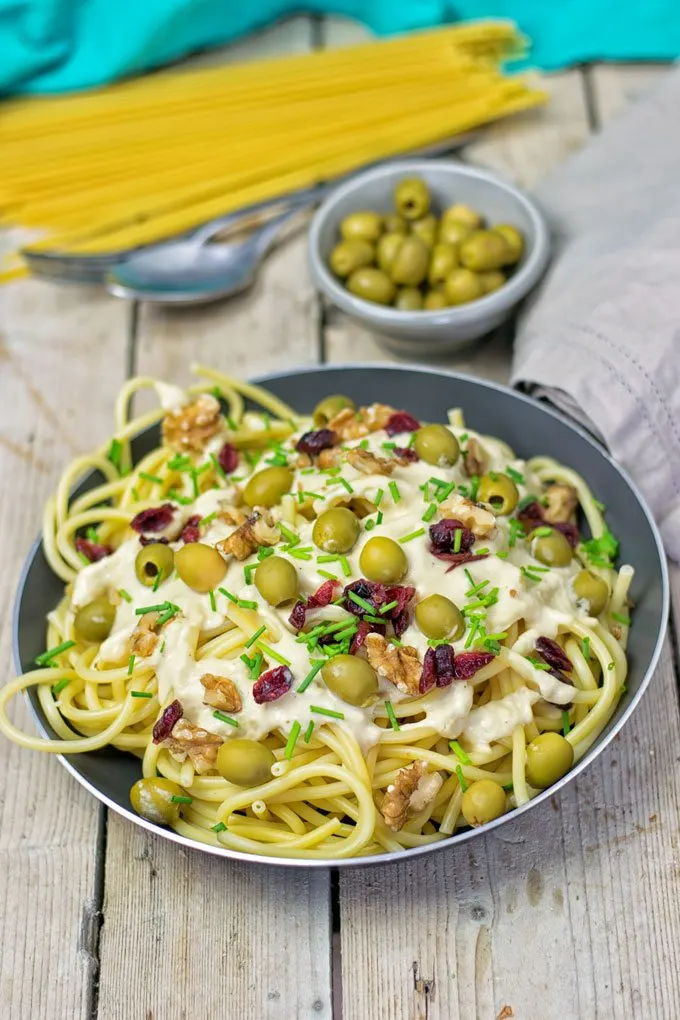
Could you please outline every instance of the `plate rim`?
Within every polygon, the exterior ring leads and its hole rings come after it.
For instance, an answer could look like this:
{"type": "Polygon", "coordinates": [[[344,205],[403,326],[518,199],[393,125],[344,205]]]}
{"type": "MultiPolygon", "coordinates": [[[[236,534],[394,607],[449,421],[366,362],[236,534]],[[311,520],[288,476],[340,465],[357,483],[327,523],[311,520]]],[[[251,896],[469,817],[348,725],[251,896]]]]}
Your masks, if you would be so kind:
{"type": "MultiPolygon", "coordinates": [[[[206,852],[215,856],[257,865],[270,865],[279,867],[325,869],[379,866],[401,861],[407,862],[424,855],[462,844],[479,835],[489,833],[499,826],[518,820],[534,807],[548,800],[583,772],[611,742],[629,720],[648,689],[659,662],[667,630],[670,606],[670,589],[667,559],[659,530],[645,499],[628,473],[591,434],[558,411],[507,385],[453,370],[417,365],[402,365],[372,361],[311,365],[254,376],[246,381],[259,385],[278,379],[315,373],[377,368],[383,371],[440,376],[478,385],[510,396],[541,411],[576,433],[605,458],[632,491],[644,514],[655,542],[661,574],[661,621],[654,648],[638,689],[620,718],[603,739],[597,740],[575,766],[557,782],[523,805],[478,828],[470,828],[440,841],[397,851],[388,851],[380,854],[334,859],[299,859],[247,853],[194,840],[171,829],[155,825],[109,798],[79,772],[65,754],[54,755],[63,767],[97,800],[138,826],[189,850],[206,852]]],[[[43,541],[40,533],[32,544],[21,570],[12,610],[12,652],[17,673],[22,672],[19,644],[19,619],[26,579],[43,541]]],[[[49,737],[42,718],[25,691],[25,701],[41,735],[49,737]]]]}

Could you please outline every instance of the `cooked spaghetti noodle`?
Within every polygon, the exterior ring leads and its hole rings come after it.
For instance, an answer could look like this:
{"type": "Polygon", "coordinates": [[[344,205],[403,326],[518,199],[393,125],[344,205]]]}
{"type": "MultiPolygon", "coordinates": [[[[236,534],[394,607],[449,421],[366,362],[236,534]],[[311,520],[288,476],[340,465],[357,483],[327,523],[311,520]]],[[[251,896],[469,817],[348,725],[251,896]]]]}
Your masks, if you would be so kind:
{"type": "Polygon", "coordinates": [[[357,410],[347,399],[329,397],[310,420],[265,391],[198,366],[201,382],[185,391],[145,377],[127,382],[117,402],[112,443],[70,465],[45,510],[43,540],[48,562],[66,585],[65,598],[48,617],[47,648],[35,668],[0,691],[0,730],[30,749],[73,754],[112,745],[141,758],[143,779],[132,788],[132,803],[141,814],[194,840],[243,851],[281,857],[333,859],[398,850],[445,839],[462,826],[483,823],[527,801],[566,772],[606,727],[625,685],[630,567],[613,568],[617,546],[584,479],[546,456],[523,462],[499,439],[474,433],[455,410],[446,426],[423,426],[406,412],[377,403],[357,410]],[[6,714],[13,695],[35,686],[54,740],[20,732],[6,714]],[[136,433],[162,420],[162,442],[133,464],[130,443],[136,433]],[[159,409],[131,418],[131,398],[148,387],[159,397],[159,409]],[[77,480],[94,468],[103,481],[76,498],[69,496],[77,480]],[[578,507],[593,537],[582,540],[575,520],[578,507]]]}

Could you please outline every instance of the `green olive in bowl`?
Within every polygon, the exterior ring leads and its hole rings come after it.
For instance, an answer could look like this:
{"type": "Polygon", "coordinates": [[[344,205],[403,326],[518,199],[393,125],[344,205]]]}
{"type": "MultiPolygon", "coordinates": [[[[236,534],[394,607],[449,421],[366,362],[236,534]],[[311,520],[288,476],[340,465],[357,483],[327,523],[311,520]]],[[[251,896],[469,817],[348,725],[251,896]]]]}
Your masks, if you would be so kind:
{"type": "Polygon", "coordinates": [[[429,285],[432,287],[442,286],[450,273],[459,266],[457,251],[455,246],[449,243],[444,242],[440,242],[435,245],[433,249],[427,277],[429,285]]]}
{"type": "Polygon", "coordinates": [[[371,265],[374,261],[376,256],[375,248],[369,242],[359,239],[341,241],[335,246],[329,257],[329,264],[334,273],[342,279],[347,278],[356,269],[371,265]]]}
{"type": "Polygon", "coordinates": [[[505,238],[499,233],[492,230],[475,231],[460,244],[460,261],[467,269],[477,272],[487,271],[499,269],[508,263],[511,256],[509,245],[505,238]]]}
{"type": "Polygon", "coordinates": [[[394,195],[394,202],[397,213],[408,221],[419,220],[429,212],[430,204],[430,196],[428,188],[424,181],[419,178],[403,179],[396,187],[394,195]]]}
{"type": "Polygon", "coordinates": [[[476,300],[483,296],[483,290],[478,275],[467,268],[454,268],[448,275],[444,283],[444,289],[449,305],[459,305],[468,303],[476,300]]]}
{"type": "Polygon", "coordinates": [[[417,286],[422,283],[427,274],[430,257],[429,247],[418,236],[408,236],[403,238],[394,255],[390,270],[391,279],[398,284],[412,286],[417,286]]]}
{"type": "Polygon", "coordinates": [[[371,267],[364,267],[353,272],[347,282],[347,289],[356,296],[365,300],[384,305],[390,305],[394,299],[396,292],[395,282],[382,270],[371,267]]]}
{"type": "Polygon", "coordinates": [[[374,211],[365,210],[352,213],[345,217],[340,224],[340,233],[343,240],[347,241],[360,240],[369,242],[373,244],[377,241],[383,230],[382,216],[374,211]]]}
{"type": "Polygon", "coordinates": [[[416,287],[403,287],[399,289],[394,304],[395,308],[402,311],[419,311],[423,309],[424,299],[421,291],[416,287]]]}

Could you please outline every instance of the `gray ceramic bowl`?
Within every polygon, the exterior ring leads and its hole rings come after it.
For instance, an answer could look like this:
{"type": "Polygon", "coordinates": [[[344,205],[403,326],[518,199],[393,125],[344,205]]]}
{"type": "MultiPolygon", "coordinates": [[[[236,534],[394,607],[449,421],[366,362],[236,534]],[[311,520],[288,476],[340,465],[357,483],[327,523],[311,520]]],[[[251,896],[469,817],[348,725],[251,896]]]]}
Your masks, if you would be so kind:
{"type": "MultiPolygon", "coordinates": [[[[193,842],[168,829],[158,827],[136,815],[129,806],[129,789],[142,773],[136,757],[111,749],[59,758],[70,773],[98,799],[136,824],[183,845],[225,857],[270,864],[317,867],[383,863],[433,852],[516,820],[561,789],[597,757],[633,712],[650,680],[660,653],[668,610],[668,584],[665,560],[658,533],[649,513],[629,478],[588,436],[538,404],[503,387],[456,374],[379,365],[315,368],[256,380],[302,412],[310,412],[322,394],[342,392],[352,396],[357,403],[369,403],[377,399],[408,410],[426,420],[444,420],[448,409],[461,406],[471,427],[503,438],[524,458],[541,453],[550,455],[579,470],[608,508],[609,525],[620,540],[622,559],[636,568],[631,594],[636,607],[630,633],[628,689],[607,729],[577,766],[565,778],[524,806],[481,828],[463,831],[442,842],[401,852],[339,861],[299,861],[250,855],[193,842]]],[[[32,549],[21,578],[14,614],[14,649],[17,669],[27,671],[45,646],[45,616],[62,597],[62,583],[51,572],[39,540],[32,549]]],[[[134,441],[133,454],[137,460],[158,443],[158,427],[147,430],[134,441]]],[[[41,733],[54,737],[32,688],[28,698],[41,733]]],[[[94,472],[77,489],[78,494],[99,481],[94,472]]]]}
{"type": "Polygon", "coordinates": [[[378,342],[396,354],[407,356],[436,356],[459,350],[499,326],[508,316],[515,305],[535,286],[545,269],[549,258],[548,230],[541,212],[528,196],[511,184],[483,170],[453,162],[418,159],[382,165],[352,178],[332,192],[316,213],[309,231],[309,262],[314,283],[332,303],[378,335],[378,342]],[[399,181],[412,176],[423,177],[432,193],[434,210],[440,212],[455,202],[468,204],[486,217],[489,223],[510,223],[521,230],[526,240],[524,255],[507,284],[499,290],[475,302],[438,311],[405,312],[366,301],[351,294],[328,268],[329,254],[339,238],[339,223],[351,212],[368,209],[383,212],[393,211],[392,195],[399,181]]]}

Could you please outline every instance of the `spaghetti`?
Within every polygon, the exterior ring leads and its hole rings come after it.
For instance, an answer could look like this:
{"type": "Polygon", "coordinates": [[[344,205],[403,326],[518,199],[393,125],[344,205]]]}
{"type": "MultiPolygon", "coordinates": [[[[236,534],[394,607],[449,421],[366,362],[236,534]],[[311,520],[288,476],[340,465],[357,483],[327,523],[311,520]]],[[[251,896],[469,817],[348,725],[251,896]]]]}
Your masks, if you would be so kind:
{"type": "Polygon", "coordinates": [[[197,841],[267,856],[332,859],[397,850],[443,840],[462,826],[483,823],[524,803],[567,771],[605,728],[625,687],[630,567],[613,568],[617,546],[586,483],[577,473],[544,456],[521,462],[503,442],[467,429],[458,410],[445,425],[423,425],[406,412],[377,403],[357,410],[348,398],[326,398],[309,420],[268,392],[198,365],[201,382],[185,391],[146,377],[127,382],[116,405],[112,443],[68,467],[44,512],[44,553],[66,585],[64,600],[48,617],[47,649],[37,667],[0,690],[0,731],[26,748],[72,754],[112,745],[141,758],[143,777],[130,793],[138,812],[197,841]],[[34,686],[54,740],[20,732],[6,714],[13,695],[34,686]],[[162,442],[134,464],[129,441],[141,430],[162,422],[162,442]],[[129,415],[132,397],[150,387],[161,406],[136,418],[129,415]],[[102,482],[76,498],[69,496],[76,482],[90,469],[101,473],[102,482]],[[575,519],[579,506],[592,537],[582,540],[575,519]]]}

